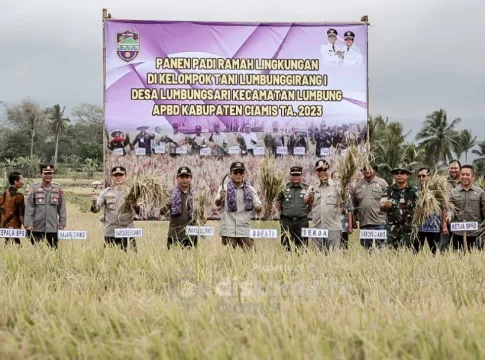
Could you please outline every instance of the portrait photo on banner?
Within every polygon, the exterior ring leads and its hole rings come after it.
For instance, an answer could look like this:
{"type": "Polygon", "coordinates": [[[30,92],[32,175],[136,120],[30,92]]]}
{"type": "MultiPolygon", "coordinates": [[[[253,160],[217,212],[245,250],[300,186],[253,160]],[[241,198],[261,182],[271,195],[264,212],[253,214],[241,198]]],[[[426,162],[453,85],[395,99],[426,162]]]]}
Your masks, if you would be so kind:
{"type": "MultiPolygon", "coordinates": [[[[302,182],[310,183],[314,178],[313,169],[316,159],[325,158],[333,165],[344,154],[350,140],[363,147],[368,135],[368,58],[367,49],[368,25],[364,23],[235,23],[126,20],[104,19],[104,106],[105,136],[104,157],[106,186],[111,184],[110,169],[115,166],[125,166],[128,183],[148,174],[157,178],[168,192],[176,183],[178,167],[186,166],[192,170],[192,186],[208,194],[207,218],[220,219],[213,200],[233,162],[240,161],[245,164],[245,179],[260,192],[264,160],[269,158],[284,174],[286,182],[290,166],[303,166],[302,182]]],[[[141,203],[146,207],[141,220],[166,220],[152,203],[141,203]]],[[[279,216],[275,207],[274,216],[279,216]]]]}

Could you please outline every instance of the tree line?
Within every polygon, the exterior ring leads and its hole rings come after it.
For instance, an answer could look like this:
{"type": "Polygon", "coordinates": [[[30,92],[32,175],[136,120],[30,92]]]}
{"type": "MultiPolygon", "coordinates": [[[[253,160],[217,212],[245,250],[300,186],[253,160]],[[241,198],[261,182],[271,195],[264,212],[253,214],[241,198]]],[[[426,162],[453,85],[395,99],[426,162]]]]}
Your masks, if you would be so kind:
{"type": "Polygon", "coordinates": [[[58,104],[44,108],[32,99],[25,99],[15,105],[2,102],[6,109],[6,116],[1,126],[0,137],[0,162],[5,170],[15,168],[23,171],[25,175],[29,177],[37,175],[39,162],[52,162],[61,170],[67,170],[88,172],[90,175],[102,167],[103,157],[103,134],[104,123],[102,106],[94,104],[83,103],[72,109],[71,114],[72,118],[65,116],[65,107],[58,104]]]}
{"type": "MultiPolygon", "coordinates": [[[[23,170],[26,176],[36,176],[39,162],[53,162],[58,168],[85,172],[90,176],[102,167],[104,126],[102,105],[83,103],[72,109],[70,118],[65,116],[65,107],[58,104],[43,109],[35,100],[25,99],[16,104],[1,103],[6,107],[6,119],[1,126],[0,139],[0,162],[5,169],[15,168],[23,170]]],[[[480,141],[469,129],[457,130],[457,125],[463,121],[459,118],[449,120],[445,109],[440,109],[427,115],[413,142],[408,139],[410,132],[404,133],[403,123],[385,120],[382,116],[369,117],[369,132],[372,151],[381,176],[391,178],[390,170],[400,163],[407,163],[413,170],[425,166],[433,169],[445,166],[452,159],[463,159],[466,164],[471,153],[477,156],[473,163],[479,176],[485,176],[485,141],[480,141]]]]}

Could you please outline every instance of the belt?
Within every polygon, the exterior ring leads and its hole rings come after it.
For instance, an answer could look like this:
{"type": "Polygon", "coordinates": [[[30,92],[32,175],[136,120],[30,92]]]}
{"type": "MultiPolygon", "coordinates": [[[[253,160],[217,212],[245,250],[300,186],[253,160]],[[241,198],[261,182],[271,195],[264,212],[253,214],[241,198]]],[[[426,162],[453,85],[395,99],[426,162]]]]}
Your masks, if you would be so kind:
{"type": "Polygon", "coordinates": [[[282,218],[294,221],[300,220],[304,219],[308,217],[307,215],[296,217],[298,216],[293,217],[285,216],[286,215],[281,215],[281,219],[282,218]]]}

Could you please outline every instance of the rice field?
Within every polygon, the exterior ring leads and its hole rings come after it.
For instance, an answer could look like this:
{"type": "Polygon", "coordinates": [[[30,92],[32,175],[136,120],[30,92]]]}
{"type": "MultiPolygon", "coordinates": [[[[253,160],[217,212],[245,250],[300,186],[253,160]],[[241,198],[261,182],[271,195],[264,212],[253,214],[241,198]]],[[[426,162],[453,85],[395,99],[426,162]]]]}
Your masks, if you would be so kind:
{"type": "MultiPolygon", "coordinates": [[[[356,238],[352,237],[349,250],[324,255],[311,247],[305,254],[286,253],[279,245],[279,240],[256,240],[256,251],[247,253],[223,247],[218,236],[201,239],[200,246],[193,250],[175,249],[169,252],[166,246],[167,222],[139,222],[135,225],[144,229],[144,237],[137,240],[138,253],[103,248],[102,225],[97,215],[80,212],[77,203],[68,205],[68,229],[88,231],[88,241],[62,241],[56,252],[43,246],[34,248],[24,240],[22,248],[0,245],[0,353],[3,359],[283,359],[465,359],[485,357],[485,324],[483,320],[485,295],[483,253],[431,255],[428,249],[417,255],[384,251],[369,254],[361,249],[356,238]]],[[[253,226],[275,228],[277,223],[255,221],[253,226]]],[[[218,223],[209,221],[206,226],[215,226],[217,231],[218,223]]]]}

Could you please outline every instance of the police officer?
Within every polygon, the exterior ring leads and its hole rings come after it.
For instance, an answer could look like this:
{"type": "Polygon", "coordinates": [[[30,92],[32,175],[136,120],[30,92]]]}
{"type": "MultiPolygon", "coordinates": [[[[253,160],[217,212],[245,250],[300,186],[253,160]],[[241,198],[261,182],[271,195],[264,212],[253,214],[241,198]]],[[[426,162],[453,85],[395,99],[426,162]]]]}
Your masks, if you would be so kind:
{"type": "Polygon", "coordinates": [[[126,168],[119,166],[111,169],[112,179],[112,185],[103,190],[99,196],[93,193],[91,197],[91,212],[98,213],[104,206],[104,217],[105,229],[104,227],[105,248],[109,245],[116,245],[127,251],[129,240],[136,253],[136,243],[134,238],[115,238],[115,229],[120,228],[133,228],[133,222],[135,213],[139,211],[139,207],[135,206],[131,212],[123,212],[121,211],[125,198],[129,191],[129,188],[126,184],[126,168]]]}
{"type": "Polygon", "coordinates": [[[343,66],[349,66],[358,65],[362,64],[362,56],[360,50],[354,45],[355,34],[351,31],[347,31],[344,35],[345,47],[343,50],[343,66]]]}
{"type": "Polygon", "coordinates": [[[316,131],[314,135],[311,139],[311,143],[316,144],[315,151],[315,157],[319,157],[323,156],[321,150],[324,149],[330,149],[330,148],[332,144],[332,136],[331,134],[328,130],[328,128],[325,121],[321,121],[320,127],[319,131],[316,131]]]}
{"type": "Polygon", "coordinates": [[[387,187],[380,202],[380,209],[387,214],[387,223],[386,227],[387,233],[387,244],[393,248],[404,247],[412,248],[415,240],[412,236],[412,221],[417,204],[418,194],[418,188],[408,183],[408,178],[412,173],[408,168],[406,164],[402,164],[391,171],[395,178],[395,183],[387,187]]]}
{"type": "Polygon", "coordinates": [[[309,222],[308,218],[309,206],[305,204],[304,197],[307,193],[308,185],[301,183],[302,173],[302,167],[298,166],[294,166],[290,168],[290,181],[286,185],[285,190],[278,195],[277,202],[278,208],[281,214],[280,219],[282,231],[281,240],[281,244],[289,251],[291,251],[291,241],[298,248],[303,246],[308,247],[308,238],[301,237],[302,228],[309,228],[309,222]]]}
{"type": "Polygon", "coordinates": [[[344,53],[342,48],[336,43],[338,32],[332,28],[327,31],[328,40],[328,44],[323,44],[320,49],[324,64],[330,64],[335,65],[340,63],[341,57],[344,53]]]}
{"type": "Polygon", "coordinates": [[[53,164],[41,164],[40,166],[42,183],[35,183],[29,188],[26,203],[25,219],[24,226],[27,231],[27,236],[30,237],[32,244],[39,242],[46,238],[47,242],[50,247],[57,248],[58,244],[58,230],[63,230],[66,226],[67,220],[67,216],[63,190],[61,185],[52,182],[54,170],[53,164]]]}

